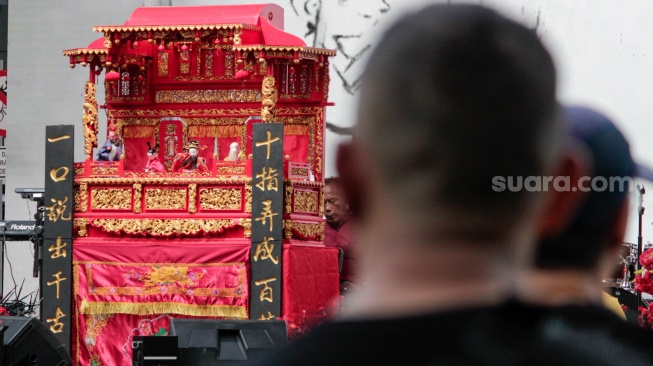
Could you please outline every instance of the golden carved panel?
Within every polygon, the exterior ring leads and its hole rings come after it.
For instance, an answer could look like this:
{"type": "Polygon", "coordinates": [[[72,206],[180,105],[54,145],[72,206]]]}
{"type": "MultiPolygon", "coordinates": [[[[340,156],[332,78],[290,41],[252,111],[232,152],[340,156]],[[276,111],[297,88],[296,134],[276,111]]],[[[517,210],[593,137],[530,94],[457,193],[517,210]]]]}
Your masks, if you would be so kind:
{"type": "Polygon", "coordinates": [[[245,167],[243,166],[218,166],[217,170],[218,174],[244,174],[245,172],[245,167]]]}
{"type": "Polygon", "coordinates": [[[252,184],[251,180],[245,184],[246,191],[245,204],[245,212],[250,213],[252,212],[252,184]]]}
{"type": "Polygon", "coordinates": [[[242,210],[242,190],[237,188],[206,188],[204,189],[200,189],[200,208],[203,210],[242,210]]]}
{"type": "Polygon", "coordinates": [[[197,184],[190,184],[189,187],[189,213],[193,214],[197,212],[196,200],[197,196],[197,184]]]}
{"type": "Polygon", "coordinates": [[[135,214],[138,214],[142,212],[142,185],[140,184],[133,184],[134,198],[134,206],[133,210],[135,214]]]}
{"type": "Polygon", "coordinates": [[[297,212],[313,213],[318,214],[318,192],[314,191],[294,190],[294,200],[293,211],[297,212]]]}
{"type": "Polygon", "coordinates": [[[168,189],[145,189],[145,206],[146,210],[186,210],[187,194],[186,189],[175,189],[172,188],[168,189]]]}
{"type": "Polygon", "coordinates": [[[75,196],[75,204],[74,211],[86,212],[88,204],[88,184],[84,183],[81,183],[78,188],[74,190],[75,196]]]}
{"type": "Polygon", "coordinates": [[[234,220],[228,219],[93,219],[91,225],[109,233],[118,235],[124,233],[130,235],[138,235],[161,236],[165,237],[170,236],[194,236],[200,234],[212,234],[224,232],[227,229],[238,225],[234,220]]]}
{"type": "Polygon", "coordinates": [[[131,189],[108,188],[104,189],[91,189],[91,209],[96,209],[131,210],[131,189]]]}
{"type": "Polygon", "coordinates": [[[260,99],[261,95],[261,91],[254,89],[227,89],[219,90],[160,90],[155,93],[155,103],[214,103],[237,102],[254,102],[260,99]]]}
{"type": "Polygon", "coordinates": [[[91,174],[94,175],[114,175],[118,174],[119,170],[117,166],[93,166],[91,169],[91,174]]]}
{"type": "Polygon", "coordinates": [[[79,229],[77,233],[78,237],[83,237],[88,235],[87,228],[88,222],[88,218],[77,218],[79,219],[74,219],[73,222],[74,227],[80,228],[79,229]]]}

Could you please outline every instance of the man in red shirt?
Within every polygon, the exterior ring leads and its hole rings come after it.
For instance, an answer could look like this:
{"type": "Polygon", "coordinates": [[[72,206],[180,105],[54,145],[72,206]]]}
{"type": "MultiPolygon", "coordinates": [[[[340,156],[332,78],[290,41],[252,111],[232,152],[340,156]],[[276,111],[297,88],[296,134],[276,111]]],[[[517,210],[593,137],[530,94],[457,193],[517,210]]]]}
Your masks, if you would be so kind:
{"type": "Polygon", "coordinates": [[[325,226],[325,236],[324,245],[330,247],[338,247],[340,250],[340,291],[344,296],[352,287],[354,270],[356,261],[349,222],[351,215],[349,208],[342,191],[341,182],[338,177],[330,177],[325,180],[324,204],[325,208],[325,215],[327,222],[325,226]]]}

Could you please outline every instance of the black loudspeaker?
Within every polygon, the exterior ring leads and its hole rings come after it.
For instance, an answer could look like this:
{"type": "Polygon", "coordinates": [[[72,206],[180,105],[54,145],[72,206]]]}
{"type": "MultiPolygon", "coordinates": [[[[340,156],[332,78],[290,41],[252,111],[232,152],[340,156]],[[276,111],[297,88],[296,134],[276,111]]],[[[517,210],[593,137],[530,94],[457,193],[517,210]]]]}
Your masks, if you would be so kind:
{"type": "Polygon", "coordinates": [[[254,362],[263,361],[278,349],[286,345],[287,341],[286,321],[226,320],[186,319],[172,319],[170,333],[178,337],[179,359],[179,366],[210,365],[241,365],[246,362],[254,362]]]}
{"type": "Polygon", "coordinates": [[[134,336],[132,343],[132,366],[179,366],[178,359],[178,341],[176,336],[134,336]]]}
{"type": "Polygon", "coordinates": [[[37,318],[26,317],[0,316],[0,326],[5,327],[4,338],[4,361],[3,365],[8,366],[21,365],[42,365],[63,366],[72,364],[72,360],[65,348],[45,326],[37,318]]]}

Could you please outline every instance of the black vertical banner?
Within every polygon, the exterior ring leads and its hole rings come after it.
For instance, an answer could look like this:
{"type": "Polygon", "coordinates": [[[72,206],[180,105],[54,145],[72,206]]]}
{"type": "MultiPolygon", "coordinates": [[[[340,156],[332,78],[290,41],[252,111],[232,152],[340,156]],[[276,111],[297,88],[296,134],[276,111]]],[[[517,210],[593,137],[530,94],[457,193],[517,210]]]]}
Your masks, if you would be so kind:
{"type": "Polygon", "coordinates": [[[41,321],[70,352],[72,313],[71,301],[72,297],[72,270],[73,186],[74,134],[74,125],[58,125],[46,127],[44,217],[44,238],[43,245],[40,251],[42,255],[42,263],[40,285],[42,299],[41,308],[41,321]]]}
{"type": "Polygon", "coordinates": [[[253,127],[252,213],[251,286],[250,319],[261,320],[273,320],[281,315],[282,248],[283,178],[283,123],[255,123],[253,127]]]}

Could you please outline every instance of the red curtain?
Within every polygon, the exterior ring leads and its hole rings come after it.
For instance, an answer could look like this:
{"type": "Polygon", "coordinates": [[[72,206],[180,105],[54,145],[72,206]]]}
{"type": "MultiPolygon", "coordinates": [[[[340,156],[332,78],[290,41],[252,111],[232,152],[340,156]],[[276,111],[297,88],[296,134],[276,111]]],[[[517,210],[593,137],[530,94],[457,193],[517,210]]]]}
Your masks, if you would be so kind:
{"type": "Polygon", "coordinates": [[[306,163],[308,155],[308,140],[309,140],[307,135],[284,135],[284,156],[290,156],[290,161],[295,162],[299,162],[306,163]]]}
{"type": "Polygon", "coordinates": [[[147,155],[148,149],[147,142],[154,143],[154,137],[129,137],[123,139],[124,143],[125,160],[124,161],[124,170],[131,171],[143,172],[148,159],[147,155]]]}

